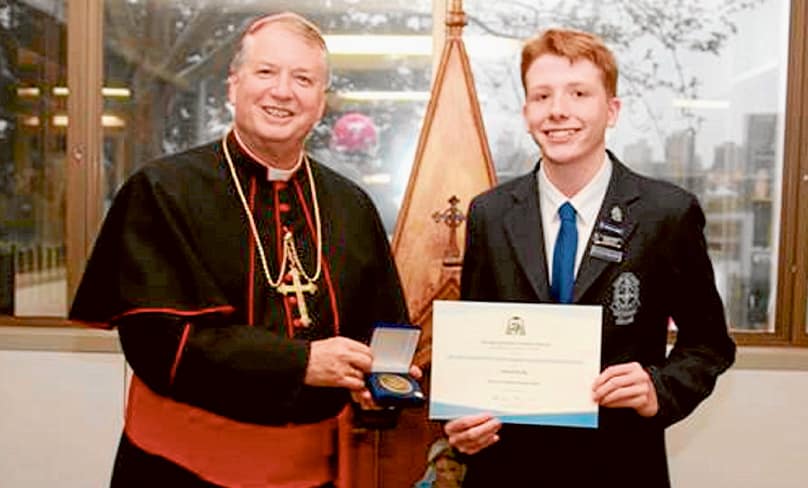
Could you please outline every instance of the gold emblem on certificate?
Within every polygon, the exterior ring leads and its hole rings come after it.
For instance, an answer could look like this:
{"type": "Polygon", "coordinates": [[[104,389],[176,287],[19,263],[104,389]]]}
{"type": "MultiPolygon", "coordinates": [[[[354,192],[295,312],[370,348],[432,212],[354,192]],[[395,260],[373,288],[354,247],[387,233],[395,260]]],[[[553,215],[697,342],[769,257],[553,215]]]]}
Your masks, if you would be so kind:
{"type": "Polygon", "coordinates": [[[413,391],[413,387],[411,383],[400,375],[387,373],[383,374],[380,374],[378,378],[379,384],[386,389],[394,393],[404,395],[408,394],[413,391]]]}

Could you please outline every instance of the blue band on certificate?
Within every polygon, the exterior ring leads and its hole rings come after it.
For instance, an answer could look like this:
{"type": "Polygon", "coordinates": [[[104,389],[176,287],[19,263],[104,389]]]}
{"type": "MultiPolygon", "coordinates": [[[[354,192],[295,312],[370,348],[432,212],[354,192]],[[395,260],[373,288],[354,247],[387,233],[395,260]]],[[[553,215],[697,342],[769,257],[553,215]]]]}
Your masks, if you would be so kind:
{"type": "MultiPolygon", "coordinates": [[[[516,415],[504,412],[489,412],[504,423],[513,423],[529,425],[544,425],[574,427],[598,428],[598,413],[584,412],[577,413],[573,412],[559,413],[525,414],[516,415]]],[[[434,418],[450,419],[468,415],[479,414],[482,410],[453,405],[443,404],[439,402],[431,402],[430,407],[430,416],[434,418]]]]}

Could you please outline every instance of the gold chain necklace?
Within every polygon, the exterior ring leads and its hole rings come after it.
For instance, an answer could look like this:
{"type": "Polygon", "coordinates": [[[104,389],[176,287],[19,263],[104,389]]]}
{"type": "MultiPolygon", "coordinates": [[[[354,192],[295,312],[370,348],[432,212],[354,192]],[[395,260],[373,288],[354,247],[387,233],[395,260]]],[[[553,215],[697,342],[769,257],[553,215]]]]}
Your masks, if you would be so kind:
{"type": "MultiPolygon", "coordinates": [[[[259,254],[264,274],[269,285],[283,293],[287,291],[280,290],[288,264],[291,272],[297,271],[312,285],[318,280],[322,269],[322,237],[319,207],[314,179],[312,173],[308,157],[303,151],[301,154],[310,184],[315,217],[317,254],[315,271],[313,276],[309,276],[304,269],[296,250],[292,233],[287,230],[283,237],[283,251],[278,278],[273,280],[270,273],[264,249],[255,221],[240,183],[231,157],[227,145],[227,139],[228,133],[225,133],[221,143],[225,158],[228,164],[231,176],[248,220],[259,254]]],[[[305,311],[305,302],[301,301],[301,311],[305,311]]],[[[302,293],[298,293],[298,298],[302,297],[302,293]]],[[[309,317],[304,317],[307,321],[309,317]]]]}

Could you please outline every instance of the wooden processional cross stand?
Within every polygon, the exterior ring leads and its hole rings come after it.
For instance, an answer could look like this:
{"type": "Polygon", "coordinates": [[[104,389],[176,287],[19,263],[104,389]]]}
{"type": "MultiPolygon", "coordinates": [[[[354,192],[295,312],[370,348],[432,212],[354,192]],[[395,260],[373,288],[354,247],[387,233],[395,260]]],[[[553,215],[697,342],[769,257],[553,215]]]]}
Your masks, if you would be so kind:
{"type": "MultiPolygon", "coordinates": [[[[432,301],[438,299],[449,300],[459,298],[462,257],[461,245],[465,238],[465,213],[471,198],[496,184],[496,177],[484,129],[469,61],[462,38],[462,29],[467,24],[461,0],[452,0],[446,15],[446,38],[431,94],[410,177],[393,238],[392,248],[413,322],[423,329],[415,361],[426,373],[422,385],[428,396],[432,330],[432,301]],[[462,175],[449,179],[445,175],[462,175]]],[[[442,435],[440,426],[427,420],[428,407],[403,410],[395,430],[355,432],[353,438],[352,488],[410,488],[425,472],[430,445],[442,435]]]]}

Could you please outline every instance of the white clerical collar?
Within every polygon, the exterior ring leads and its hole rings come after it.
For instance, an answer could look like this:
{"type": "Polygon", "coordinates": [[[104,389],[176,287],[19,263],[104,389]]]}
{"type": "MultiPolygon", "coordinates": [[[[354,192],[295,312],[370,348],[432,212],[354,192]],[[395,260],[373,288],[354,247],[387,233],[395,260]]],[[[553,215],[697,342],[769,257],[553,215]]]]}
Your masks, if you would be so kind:
{"type": "Polygon", "coordinates": [[[284,169],[276,168],[272,166],[268,166],[267,175],[267,181],[289,181],[296,171],[301,167],[303,159],[303,154],[301,151],[301,155],[298,160],[298,161],[294,167],[290,169],[284,169]]]}
{"type": "Polygon", "coordinates": [[[237,130],[234,129],[233,132],[238,143],[241,149],[249,155],[253,159],[267,168],[267,181],[289,181],[296,171],[301,167],[303,159],[303,153],[302,151],[295,166],[289,169],[285,169],[277,168],[267,163],[250,150],[243,142],[240,137],[237,130]]]}

